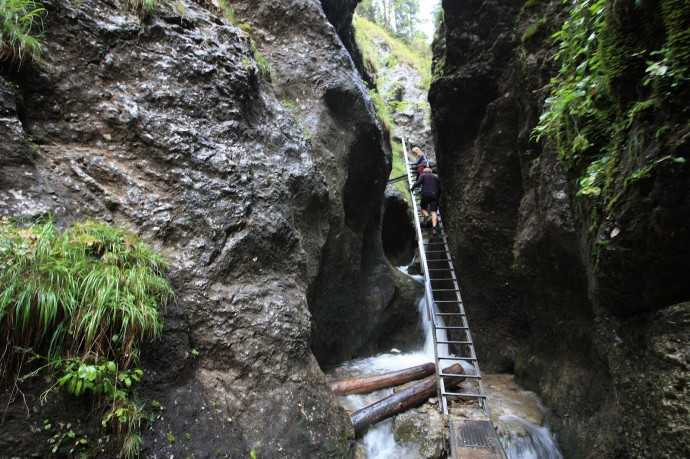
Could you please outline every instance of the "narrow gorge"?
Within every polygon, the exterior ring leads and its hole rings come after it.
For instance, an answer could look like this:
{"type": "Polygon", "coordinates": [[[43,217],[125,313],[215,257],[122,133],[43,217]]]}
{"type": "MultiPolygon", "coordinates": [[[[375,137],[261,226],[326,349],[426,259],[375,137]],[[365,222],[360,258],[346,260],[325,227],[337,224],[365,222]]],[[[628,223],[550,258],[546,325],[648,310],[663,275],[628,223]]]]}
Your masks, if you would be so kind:
{"type": "MultiPolygon", "coordinates": [[[[62,229],[88,217],[137,234],[167,261],[166,277],[175,294],[160,309],[164,326],[160,338],[141,344],[141,377],[138,393],[141,457],[232,457],[277,458],[359,457],[350,418],[331,391],[324,373],[335,364],[404,346],[416,325],[420,284],[393,266],[409,262],[415,248],[409,210],[388,184],[394,159],[389,128],[378,118],[370,92],[375,82],[357,45],[352,24],[358,0],[184,0],[178,1],[44,0],[40,59],[20,66],[2,50],[0,64],[0,216],[5,227],[49,220],[62,229]]],[[[514,375],[519,384],[539,394],[549,409],[551,426],[565,457],[683,457],[690,447],[688,386],[690,344],[690,173],[688,169],[690,8],[684,0],[563,1],[557,0],[444,0],[433,46],[430,135],[412,125],[398,133],[429,149],[444,187],[441,208],[483,371],[514,375]],[[567,49],[553,40],[580,16],[594,29],[588,62],[566,76],[567,49]],[[577,89],[578,110],[560,100],[558,77],[579,84],[589,72],[601,79],[577,89]]],[[[16,372],[4,364],[22,350],[9,341],[12,310],[0,304],[0,334],[3,338],[0,457],[119,456],[121,447],[113,433],[102,428],[93,397],[68,394],[31,360],[16,372]]],[[[0,238],[0,266],[11,246],[0,238]]]]}

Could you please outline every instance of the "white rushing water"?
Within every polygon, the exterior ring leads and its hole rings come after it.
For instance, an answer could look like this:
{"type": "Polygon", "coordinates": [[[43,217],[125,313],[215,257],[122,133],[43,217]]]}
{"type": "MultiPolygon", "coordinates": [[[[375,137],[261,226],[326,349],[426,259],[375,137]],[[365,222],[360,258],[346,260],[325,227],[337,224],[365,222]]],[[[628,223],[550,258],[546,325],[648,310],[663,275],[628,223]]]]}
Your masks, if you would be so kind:
{"type": "Polygon", "coordinates": [[[517,416],[510,415],[499,417],[499,423],[504,425],[501,437],[501,442],[509,459],[562,459],[563,457],[557,447],[548,427],[532,424],[517,416]]]}
{"type": "MultiPolygon", "coordinates": [[[[547,427],[529,422],[525,418],[536,423],[543,423],[546,411],[533,393],[519,390],[511,375],[498,375],[489,378],[485,388],[492,411],[500,414],[498,421],[501,440],[509,459],[563,459],[547,427]]],[[[397,350],[367,358],[359,359],[344,363],[333,370],[339,372],[372,375],[405,369],[434,361],[434,344],[431,325],[428,316],[425,297],[418,301],[419,325],[424,337],[424,344],[418,352],[402,353],[397,350]]],[[[369,428],[363,437],[358,440],[368,459],[382,459],[420,457],[415,451],[395,442],[393,434],[393,419],[388,419],[369,428]]],[[[386,389],[368,394],[339,397],[341,404],[351,412],[361,409],[393,393],[393,389],[386,389]]],[[[471,364],[463,365],[469,374],[474,370],[471,364]]],[[[412,276],[421,282],[422,276],[412,276]]],[[[438,340],[445,340],[439,333],[438,340]]],[[[449,355],[445,349],[443,355],[449,355]]]]}

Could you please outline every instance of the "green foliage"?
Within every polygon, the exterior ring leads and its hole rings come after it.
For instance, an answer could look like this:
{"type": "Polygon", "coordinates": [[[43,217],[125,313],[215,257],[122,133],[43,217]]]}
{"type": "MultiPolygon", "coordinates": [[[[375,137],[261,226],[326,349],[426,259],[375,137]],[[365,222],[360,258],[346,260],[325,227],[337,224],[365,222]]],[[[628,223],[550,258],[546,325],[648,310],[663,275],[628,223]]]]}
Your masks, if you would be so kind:
{"type": "MultiPolygon", "coordinates": [[[[682,67],[673,57],[678,43],[682,43],[681,48],[690,46],[683,31],[674,38],[667,32],[665,43],[656,23],[660,12],[655,5],[639,2],[630,3],[625,13],[618,10],[617,4],[599,0],[577,0],[570,3],[570,17],[554,36],[560,46],[555,57],[562,63],[558,75],[551,80],[551,93],[545,102],[545,108],[532,135],[538,141],[544,137],[556,142],[559,155],[567,169],[582,176],[577,180],[579,196],[610,196],[621,191],[604,193],[609,188],[628,186],[660,164],[669,162],[664,158],[649,157],[641,168],[636,158],[644,145],[648,145],[650,141],[644,129],[635,128],[636,124],[658,122],[669,116],[655,114],[678,102],[678,95],[686,94],[679,88],[687,84],[687,59],[682,67]],[[655,40],[662,44],[660,49],[651,52],[641,47],[655,40]],[[623,21],[628,17],[646,19],[641,23],[623,21]],[[653,90],[642,91],[647,85],[653,90]],[[635,101],[630,98],[635,95],[640,98],[635,101]]],[[[688,2],[661,2],[666,31],[681,30],[668,25],[670,17],[679,11],[690,14],[688,2]],[[678,9],[671,15],[668,4],[675,4],[678,9]]],[[[655,130],[654,140],[662,141],[667,132],[673,132],[681,123],[667,119],[655,130]]],[[[682,158],[667,156],[675,162],[682,162],[682,158]]]]}
{"type": "MultiPolygon", "coordinates": [[[[72,428],[72,423],[67,423],[65,427],[66,430],[62,430],[54,434],[48,441],[52,446],[51,452],[56,455],[59,449],[64,446],[66,447],[69,445],[70,449],[68,450],[70,456],[74,453],[77,448],[88,444],[88,439],[86,435],[79,439],[72,428]]],[[[44,429],[49,430],[53,427],[48,419],[44,419],[44,429]]]]}
{"type": "Polygon", "coordinates": [[[560,43],[556,58],[562,62],[558,77],[551,80],[551,96],[544,101],[546,106],[533,133],[537,141],[546,136],[557,140],[560,154],[567,167],[574,167],[580,158],[578,153],[582,151],[582,146],[592,144],[587,136],[595,134],[588,131],[577,121],[581,119],[598,118],[603,122],[602,127],[607,125],[608,113],[601,107],[607,104],[604,82],[604,75],[601,70],[599,55],[597,51],[597,37],[603,23],[604,0],[598,0],[592,4],[586,0],[575,1],[570,14],[570,19],[564,23],[560,31],[553,35],[560,43]],[[571,150],[570,146],[577,137],[578,151],[571,150]]]}
{"type": "Polygon", "coordinates": [[[41,4],[30,0],[0,0],[0,60],[8,63],[13,67],[20,67],[26,62],[39,59],[43,48],[41,38],[42,32],[36,33],[36,29],[42,29],[42,21],[46,11],[41,4]]]}
{"type": "MultiPolygon", "coordinates": [[[[402,145],[398,140],[391,141],[393,162],[391,172],[389,179],[396,178],[407,174],[407,169],[405,164],[408,160],[404,156],[402,145]]],[[[409,188],[407,180],[403,180],[394,184],[396,188],[403,196],[408,197],[409,195],[409,188]]]]}
{"type": "Polygon", "coordinates": [[[260,71],[261,75],[268,81],[272,81],[272,69],[266,60],[260,55],[256,52],[254,52],[254,57],[256,61],[260,71]]]}
{"type": "Polygon", "coordinates": [[[541,18],[529,27],[522,36],[521,40],[524,45],[528,45],[534,41],[538,38],[542,36],[547,29],[547,23],[546,18],[541,18]]]}
{"type": "Polygon", "coordinates": [[[292,112],[294,111],[296,107],[294,103],[291,101],[287,99],[282,99],[280,102],[285,108],[292,112]]]}
{"type": "Polygon", "coordinates": [[[419,20],[417,16],[419,12],[419,0],[363,0],[357,9],[358,14],[365,18],[369,21],[380,25],[397,38],[410,41],[418,37],[420,33],[417,28],[419,20]]]}
{"type": "Polygon", "coordinates": [[[260,73],[267,81],[272,82],[272,70],[270,66],[264,58],[259,54],[257,49],[255,40],[250,37],[251,51],[254,59],[257,63],[260,73]]]}
{"type": "Polygon", "coordinates": [[[134,10],[138,12],[142,17],[152,13],[158,10],[159,6],[158,0],[127,0],[127,4],[134,10]]]}
{"type": "MultiPolygon", "coordinates": [[[[425,49],[425,54],[421,54],[394,38],[383,28],[355,14],[353,23],[357,45],[362,54],[365,63],[371,75],[376,75],[382,67],[393,67],[399,64],[404,63],[417,70],[421,77],[421,86],[428,91],[431,79],[430,68],[431,63],[428,45],[425,49]],[[390,50],[390,53],[382,53],[376,43],[380,40],[384,40],[390,50]]],[[[390,133],[394,125],[393,120],[393,112],[403,110],[408,108],[410,102],[397,100],[393,95],[395,91],[395,84],[388,91],[383,91],[379,88],[386,87],[380,76],[376,82],[377,88],[370,89],[369,93],[379,121],[384,131],[390,133]]]]}
{"type": "Polygon", "coordinates": [[[393,126],[393,122],[392,115],[390,112],[388,104],[385,101],[383,97],[378,91],[374,89],[370,89],[369,93],[377,115],[377,117],[382,125],[382,126],[387,132],[391,132],[391,126],[393,126]]]}
{"type": "Polygon", "coordinates": [[[226,1],[227,0],[218,0],[218,5],[222,12],[224,17],[230,22],[234,24],[236,23],[236,19],[234,11],[231,6],[230,7],[226,1]]]}
{"type": "Polygon", "coordinates": [[[58,233],[50,221],[22,229],[12,224],[9,219],[4,218],[0,224],[0,280],[0,338],[8,345],[37,349],[47,347],[48,356],[52,358],[65,354],[69,356],[84,353],[120,358],[122,366],[126,367],[136,359],[138,341],[160,337],[162,324],[157,312],[158,305],[166,302],[173,292],[161,273],[165,266],[163,258],[143,244],[135,235],[124,230],[88,220],[75,223],[62,234],[58,233]]]}
{"type": "Polygon", "coordinates": [[[383,65],[393,66],[399,63],[404,63],[416,69],[422,78],[422,89],[428,91],[431,80],[431,61],[430,50],[427,45],[418,48],[414,48],[395,38],[382,27],[356,14],[353,18],[353,25],[355,29],[355,36],[358,47],[362,54],[365,61],[371,65],[372,73],[376,73],[377,69],[383,65]],[[390,50],[390,54],[384,58],[378,54],[375,42],[380,39],[385,41],[390,50]]]}
{"type": "Polygon", "coordinates": [[[527,11],[528,12],[535,8],[539,5],[540,1],[541,0],[527,0],[522,6],[517,18],[517,21],[520,22],[527,11]]]}
{"type": "Polygon", "coordinates": [[[138,367],[139,342],[160,337],[163,324],[158,314],[158,306],[166,303],[173,293],[169,284],[161,274],[166,265],[163,258],[144,244],[137,236],[125,230],[90,220],[76,222],[60,234],[50,220],[23,229],[4,217],[0,222],[0,339],[5,349],[34,349],[23,353],[4,353],[0,362],[3,377],[9,368],[29,355],[30,361],[46,360],[46,364],[17,380],[21,381],[46,369],[62,374],[43,395],[44,400],[55,387],[62,387],[75,397],[92,394],[103,413],[102,425],[109,428],[122,443],[122,455],[133,456],[141,444],[139,433],[140,408],[132,400],[135,387],[144,373],[138,367]]]}
{"type": "Polygon", "coordinates": [[[186,8],[184,4],[178,1],[176,1],[171,3],[171,5],[174,9],[180,18],[182,19],[185,17],[186,13],[186,8]]]}

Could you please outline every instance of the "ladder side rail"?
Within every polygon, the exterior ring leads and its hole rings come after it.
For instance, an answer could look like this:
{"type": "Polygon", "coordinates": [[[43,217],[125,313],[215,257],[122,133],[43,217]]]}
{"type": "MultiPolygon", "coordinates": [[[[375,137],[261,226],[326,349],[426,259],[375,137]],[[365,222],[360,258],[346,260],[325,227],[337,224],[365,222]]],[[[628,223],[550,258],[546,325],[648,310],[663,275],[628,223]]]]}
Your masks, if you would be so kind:
{"type": "MultiPolygon", "coordinates": [[[[473,365],[476,375],[478,376],[477,381],[478,382],[477,389],[480,405],[485,411],[490,418],[489,406],[484,402],[485,396],[485,392],[477,357],[466,314],[460,292],[459,284],[456,275],[456,271],[453,263],[449,245],[447,240],[444,236],[443,241],[443,248],[448,255],[448,260],[449,270],[453,275],[454,279],[452,281],[455,291],[459,311],[460,311],[465,334],[473,365]]],[[[441,212],[439,208],[437,212],[438,220],[438,225],[442,228],[441,212]]]]}
{"type": "MultiPolygon", "coordinates": [[[[420,259],[420,264],[423,269],[423,273],[425,288],[425,296],[427,304],[427,312],[432,328],[432,333],[434,345],[434,356],[436,371],[436,383],[439,400],[444,399],[444,414],[447,414],[447,407],[445,407],[445,398],[441,396],[444,391],[443,381],[439,374],[441,372],[440,363],[438,357],[438,348],[436,332],[436,318],[433,312],[434,308],[433,295],[431,289],[430,276],[426,257],[423,237],[419,215],[419,211],[417,201],[413,193],[410,191],[412,200],[413,212],[418,242],[418,247],[420,259]]],[[[408,164],[408,159],[406,145],[403,137],[402,142],[403,151],[408,179],[408,190],[414,183],[411,170],[408,164]]]]}
{"type": "MultiPolygon", "coordinates": [[[[466,328],[465,332],[467,340],[470,344],[468,345],[472,359],[472,363],[476,374],[480,376],[481,373],[473,341],[470,330],[469,324],[463,302],[461,296],[458,280],[454,278],[453,282],[454,286],[457,290],[456,295],[458,302],[458,308],[462,314],[462,320],[463,324],[466,328]]],[[[478,385],[477,387],[478,395],[484,397],[479,399],[480,404],[490,418],[491,413],[488,406],[485,402],[485,392],[482,378],[481,377],[477,379],[478,385]]],[[[455,269],[452,260],[449,262],[451,271],[455,274],[455,269]]],[[[447,241],[444,241],[444,246],[450,255],[450,249],[447,241]]]]}

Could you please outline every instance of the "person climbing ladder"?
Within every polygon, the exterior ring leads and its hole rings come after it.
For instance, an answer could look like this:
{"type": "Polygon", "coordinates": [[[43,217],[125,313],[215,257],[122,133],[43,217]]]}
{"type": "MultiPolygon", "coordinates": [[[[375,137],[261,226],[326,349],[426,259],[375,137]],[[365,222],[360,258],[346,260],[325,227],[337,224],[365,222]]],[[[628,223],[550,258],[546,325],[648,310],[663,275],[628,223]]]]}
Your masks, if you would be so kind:
{"type": "Polygon", "coordinates": [[[410,166],[414,166],[417,171],[417,179],[421,176],[425,168],[429,167],[428,161],[423,153],[419,147],[412,148],[412,152],[416,158],[415,161],[406,163],[410,166]]]}
{"type": "Polygon", "coordinates": [[[416,188],[421,186],[422,194],[420,206],[426,222],[431,211],[431,220],[432,228],[436,228],[438,224],[438,204],[441,193],[440,181],[437,176],[433,174],[431,169],[427,167],[410,188],[411,193],[416,188]]]}

